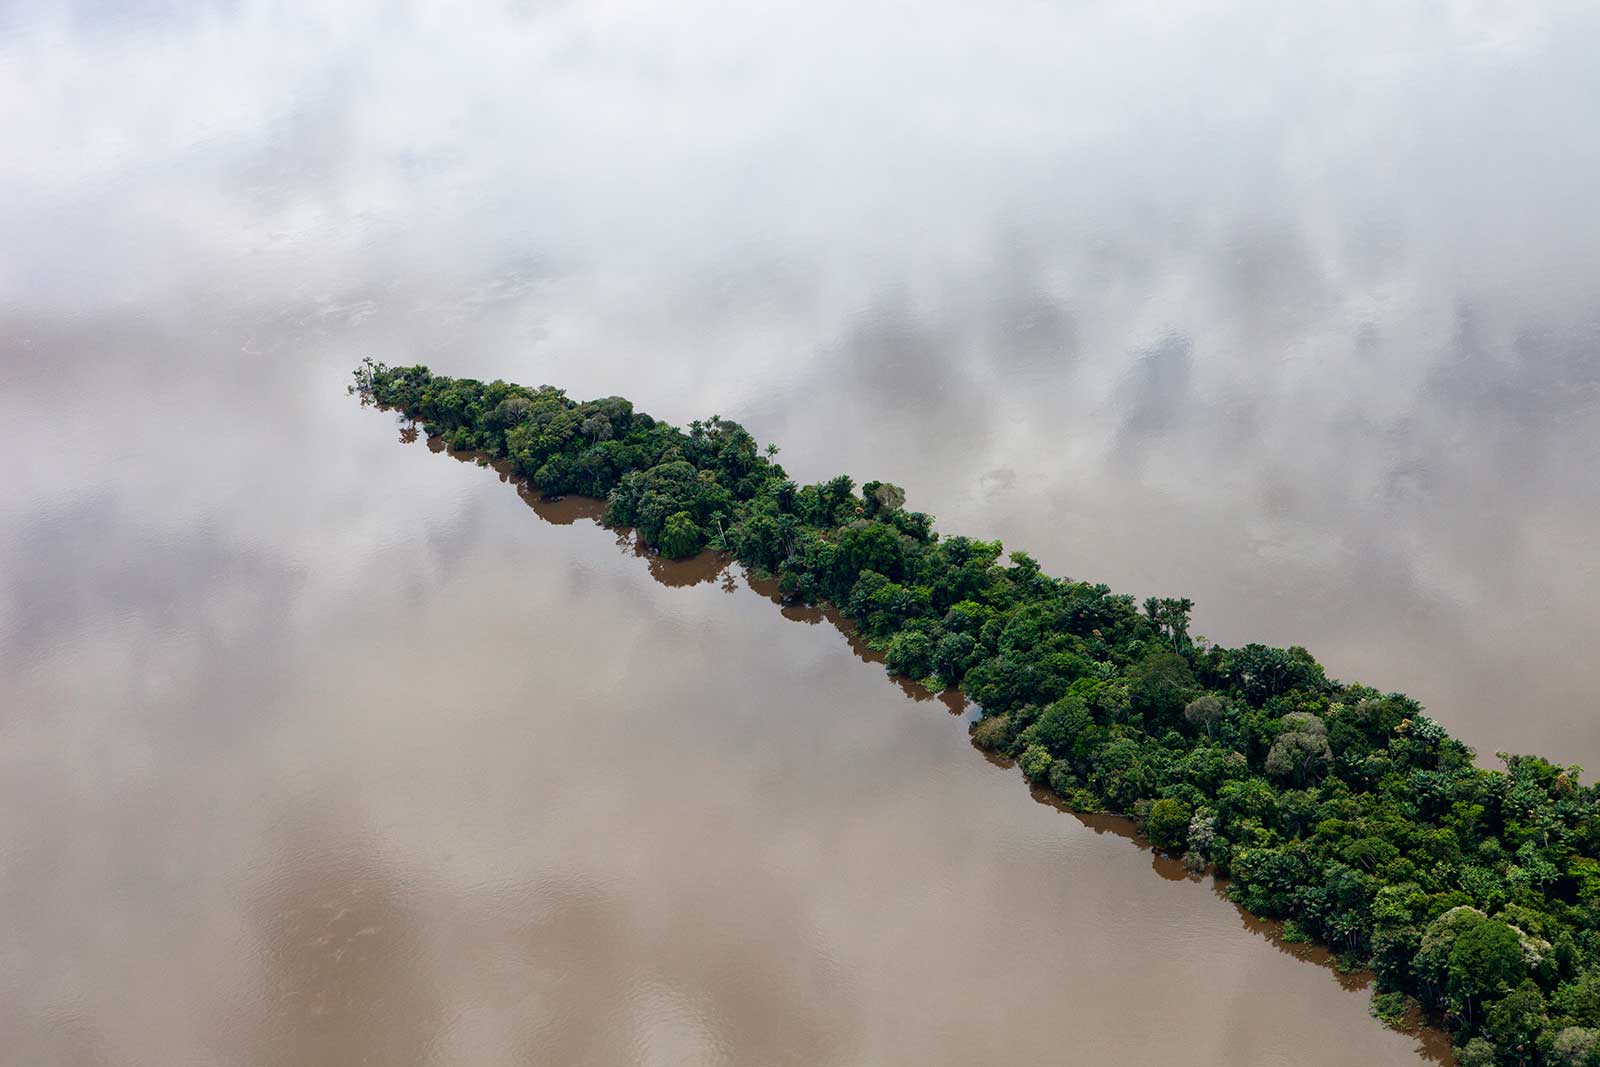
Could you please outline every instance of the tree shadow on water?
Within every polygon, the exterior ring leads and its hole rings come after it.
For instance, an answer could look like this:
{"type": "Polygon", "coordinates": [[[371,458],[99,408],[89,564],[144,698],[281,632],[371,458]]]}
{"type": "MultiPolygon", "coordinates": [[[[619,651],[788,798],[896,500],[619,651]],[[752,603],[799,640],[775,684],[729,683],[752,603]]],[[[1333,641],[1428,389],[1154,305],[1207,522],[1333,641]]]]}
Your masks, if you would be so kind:
{"type": "MultiPolygon", "coordinates": [[[[636,531],[628,527],[605,527],[606,504],[603,500],[575,495],[547,499],[526,479],[514,473],[508,459],[496,459],[482,452],[453,450],[441,436],[431,436],[425,443],[431,452],[492,471],[502,483],[512,486],[525,504],[544,522],[565,527],[585,520],[613,531],[618,549],[646,561],[650,576],[658,583],[671,588],[685,588],[718,581],[725,592],[734,593],[742,584],[776,604],[784,618],[809,625],[830,624],[843,636],[852,653],[863,662],[884,666],[886,656],[863,639],[853,622],[832,606],[815,606],[794,602],[783,596],[775,579],[756,577],[725,553],[708,549],[691,558],[676,560],[665,558],[645,544],[636,531]]],[[[912,680],[886,674],[895,683],[907,698],[920,702],[939,701],[953,715],[972,714],[976,709],[957,688],[936,691],[912,680]]],[[[402,432],[402,441],[416,441],[416,433],[407,438],[402,432]]]]}
{"type": "MultiPolygon", "coordinates": [[[[1035,801],[1068,815],[1088,830],[1121,838],[1151,855],[1151,868],[1163,879],[1175,882],[1186,881],[1198,884],[1209,881],[1212,893],[1234,910],[1244,929],[1268,942],[1281,953],[1329,971],[1343,991],[1358,992],[1372,988],[1376,976],[1369,970],[1347,967],[1329,947],[1320,943],[1287,939],[1284,922],[1252,915],[1228,894],[1229,878],[1212,870],[1198,872],[1189,870],[1179,857],[1170,851],[1154,847],[1140,832],[1136,820],[1129,816],[1104,812],[1078,812],[1046,786],[1031,784],[1029,790],[1035,801]]],[[[1396,1029],[1417,1039],[1415,1052],[1427,1062],[1449,1065],[1454,1062],[1449,1035],[1433,1021],[1414,1008],[1396,1029]]],[[[992,763],[1009,769],[1015,767],[1015,760],[979,749],[992,763]]]]}
{"type": "MultiPolygon", "coordinates": [[[[606,501],[575,495],[547,499],[526,479],[514,474],[509,460],[492,458],[484,452],[452,450],[440,436],[427,438],[427,447],[432,452],[446,455],[459,462],[485,468],[494,472],[502,483],[513,486],[520,499],[542,520],[553,525],[568,527],[584,520],[605,527],[606,501]]],[[[678,560],[667,559],[645,544],[636,531],[627,527],[608,528],[615,531],[617,548],[625,553],[646,560],[651,577],[664,586],[682,588],[705,584],[729,577],[731,561],[720,553],[708,550],[688,559],[678,560]]]]}

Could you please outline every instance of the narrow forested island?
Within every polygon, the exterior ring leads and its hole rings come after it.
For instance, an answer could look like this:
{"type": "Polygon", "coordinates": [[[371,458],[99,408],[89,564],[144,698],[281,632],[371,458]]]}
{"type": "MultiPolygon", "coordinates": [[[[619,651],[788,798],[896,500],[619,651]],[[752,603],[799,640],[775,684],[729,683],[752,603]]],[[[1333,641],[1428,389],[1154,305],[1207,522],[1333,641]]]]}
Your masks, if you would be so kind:
{"type": "Polygon", "coordinates": [[[894,484],[841,477],[802,487],[738,424],[716,416],[680,431],[615,397],[578,403],[559,390],[436,376],[423,366],[391,368],[369,360],[355,372],[359,392],[420,421],[453,448],[503,457],[545,495],[579,494],[608,500],[607,522],[631,528],[666,557],[689,557],[708,547],[726,552],[797,600],[836,605],[885,656],[889,671],[938,689],[959,686],[983,711],[973,731],[977,745],[1016,759],[1026,777],[1078,810],[1124,813],[1138,820],[1151,844],[1229,877],[1229,895],[1255,915],[1285,920],[1286,937],[1322,940],[1349,965],[1370,967],[1377,977],[1376,1015],[1398,1019],[1412,996],[1451,1031],[1463,1067],[1503,1064],[1600,1065],[1600,788],[1580,785],[1579,768],[1503,753],[1504,771],[1479,768],[1472,752],[1406,696],[1333,680],[1304,648],[1223,647],[1190,638],[1189,599],[1118,596],[1102,584],[1050,577],[1023,551],[1003,556],[1000,542],[941,535],[894,484]]]}

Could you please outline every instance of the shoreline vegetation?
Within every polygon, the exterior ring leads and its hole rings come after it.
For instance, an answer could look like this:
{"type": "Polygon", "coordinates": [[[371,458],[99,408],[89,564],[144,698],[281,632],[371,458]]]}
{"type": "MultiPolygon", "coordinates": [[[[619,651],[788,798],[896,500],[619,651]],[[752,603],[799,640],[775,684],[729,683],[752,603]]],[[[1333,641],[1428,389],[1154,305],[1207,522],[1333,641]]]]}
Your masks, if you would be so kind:
{"type": "Polygon", "coordinates": [[[798,486],[742,426],[716,415],[679,430],[614,397],[580,403],[554,388],[450,378],[367,360],[355,373],[354,392],[416,420],[451,448],[501,459],[547,498],[575,494],[605,500],[607,525],[633,527],[643,543],[674,560],[718,548],[796,603],[837,607],[895,675],[935,690],[959,690],[982,710],[971,731],[976,746],[1016,762],[1031,785],[1077,812],[1129,815],[1153,846],[1226,879],[1227,895],[1250,915],[1282,922],[1284,940],[1324,943],[1344,966],[1375,974],[1374,1015],[1388,1022],[1425,1011],[1449,1032],[1459,1065],[1600,1065],[1600,787],[1580,785],[1580,769],[1525,755],[1499,754],[1505,770],[1485,769],[1411,698],[1331,679],[1305,648],[1217,646],[1189,634],[1190,600],[1114,594],[1102,584],[1049,577],[1025,551],[1004,555],[1001,543],[943,534],[890,483],[839,478],[798,486]]]}

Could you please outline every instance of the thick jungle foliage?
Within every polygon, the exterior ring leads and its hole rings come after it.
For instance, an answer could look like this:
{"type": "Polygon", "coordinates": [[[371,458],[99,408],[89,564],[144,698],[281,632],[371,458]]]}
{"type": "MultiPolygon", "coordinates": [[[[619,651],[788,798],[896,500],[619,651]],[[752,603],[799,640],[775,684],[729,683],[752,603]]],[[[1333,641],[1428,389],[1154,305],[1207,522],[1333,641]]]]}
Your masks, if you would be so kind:
{"type": "Polygon", "coordinates": [[[546,495],[576,493],[608,499],[608,521],[631,527],[666,556],[690,556],[709,545],[778,580],[790,598],[836,604],[885,654],[889,670],[936,687],[959,686],[983,709],[975,743],[1016,758],[1026,776],[1075,804],[1141,816],[1151,842],[1230,876],[1230,894],[1255,915],[1284,919],[1376,972],[1380,990],[1413,994],[1452,1028],[1464,1064],[1600,1064],[1600,788],[1580,785],[1579,770],[1532,756],[1502,756],[1506,770],[1485,770],[1409,697],[1333,680],[1303,648],[1219,647],[1190,638],[1188,599],[1133,599],[1095,583],[1050,577],[1024,552],[1003,557],[1000,543],[935,533],[930,516],[906,509],[900,488],[842,477],[798,486],[742,426],[716,416],[681,429],[657,421],[618,397],[578,404],[559,390],[435,376],[425,367],[390,368],[370,361],[355,373],[362,393],[418,419],[452,446],[504,457],[546,495]]]}

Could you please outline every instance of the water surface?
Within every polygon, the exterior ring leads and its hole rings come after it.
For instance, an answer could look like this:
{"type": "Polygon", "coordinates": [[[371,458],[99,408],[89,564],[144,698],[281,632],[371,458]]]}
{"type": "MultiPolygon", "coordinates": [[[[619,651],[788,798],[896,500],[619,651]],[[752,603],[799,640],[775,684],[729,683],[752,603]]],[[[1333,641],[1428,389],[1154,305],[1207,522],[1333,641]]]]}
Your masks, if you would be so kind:
{"type": "Polygon", "coordinates": [[[1056,811],[968,746],[961,715],[885,678],[830,622],[779,607],[711,559],[676,568],[641,556],[577,504],[533,508],[492,470],[454,461],[342,391],[361,356],[631,398],[677,423],[719,412],[780,445],[792,473],[895,480],[948,531],[1000,538],[1062,572],[1142,595],[1192,595],[1197,634],[1309,646],[1336,676],[1408,691],[1484,755],[1509,748],[1600,768],[1600,661],[1592,656],[1600,457],[1600,131],[1593,8],[1563,4],[1388,4],[1321,15],[1244,2],[1203,5],[508,5],[469,14],[444,5],[46,4],[0,3],[0,406],[9,433],[0,484],[0,1028],[19,1064],[652,1064],[1073,1063],[1418,1064],[1419,1042],[1368,1019],[1365,993],[1285,951],[1224,900],[1103,824],[1056,811]]]}

